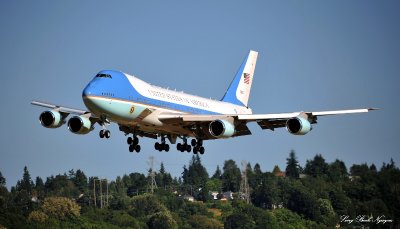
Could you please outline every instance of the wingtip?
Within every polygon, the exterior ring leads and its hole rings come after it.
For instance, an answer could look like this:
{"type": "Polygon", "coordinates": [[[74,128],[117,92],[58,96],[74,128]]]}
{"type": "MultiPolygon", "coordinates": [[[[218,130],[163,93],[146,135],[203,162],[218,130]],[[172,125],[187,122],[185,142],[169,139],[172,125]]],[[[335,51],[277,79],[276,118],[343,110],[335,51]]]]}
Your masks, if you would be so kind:
{"type": "Polygon", "coordinates": [[[379,110],[381,109],[379,108],[368,108],[368,111],[379,110]]]}

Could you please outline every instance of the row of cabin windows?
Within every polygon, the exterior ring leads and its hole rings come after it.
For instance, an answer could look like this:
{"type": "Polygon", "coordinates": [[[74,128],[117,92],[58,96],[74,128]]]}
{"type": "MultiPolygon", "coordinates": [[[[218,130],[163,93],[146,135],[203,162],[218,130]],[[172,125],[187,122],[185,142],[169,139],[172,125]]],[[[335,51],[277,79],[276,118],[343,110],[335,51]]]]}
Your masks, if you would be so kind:
{"type": "Polygon", "coordinates": [[[96,77],[103,78],[111,78],[113,77],[109,74],[97,74],[96,77]]]}
{"type": "Polygon", "coordinates": [[[114,93],[104,93],[103,91],[102,95],[105,96],[114,96],[114,93]]]}

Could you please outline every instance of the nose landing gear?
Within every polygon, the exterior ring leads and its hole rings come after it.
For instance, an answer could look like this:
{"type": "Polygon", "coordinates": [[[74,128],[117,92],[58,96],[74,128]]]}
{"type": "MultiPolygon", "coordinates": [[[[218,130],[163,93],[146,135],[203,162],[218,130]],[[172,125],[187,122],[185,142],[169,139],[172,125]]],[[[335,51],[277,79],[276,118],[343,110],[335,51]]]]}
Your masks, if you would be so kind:
{"type": "Polygon", "coordinates": [[[110,131],[106,129],[102,129],[101,131],[100,129],[99,136],[101,138],[108,138],[106,139],[110,138],[111,134],[111,133],[110,131]]]}

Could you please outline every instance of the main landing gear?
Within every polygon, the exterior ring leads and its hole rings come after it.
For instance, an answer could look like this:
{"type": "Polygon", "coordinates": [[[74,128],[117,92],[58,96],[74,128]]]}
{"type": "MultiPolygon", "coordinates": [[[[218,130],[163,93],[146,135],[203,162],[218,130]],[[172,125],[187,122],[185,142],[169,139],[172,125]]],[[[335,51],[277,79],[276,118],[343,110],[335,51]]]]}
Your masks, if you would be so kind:
{"type": "Polygon", "coordinates": [[[201,153],[199,154],[204,154],[205,150],[203,146],[203,140],[199,139],[198,140],[194,139],[191,140],[191,144],[193,147],[193,152],[194,154],[201,153]]]}
{"type": "Polygon", "coordinates": [[[156,150],[160,151],[160,152],[164,150],[164,151],[168,152],[170,148],[168,144],[165,141],[165,137],[163,136],[161,136],[161,143],[157,142],[156,142],[154,146],[156,150]]]}
{"type": "Polygon", "coordinates": [[[177,150],[182,152],[187,151],[188,153],[191,152],[192,147],[190,146],[192,145],[187,144],[187,140],[185,136],[183,139],[183,143],[182,144],[180,143],[177,144],[177,150]]]}
{"type": "Polygon", "coordinates": [[[127,139],[127,143],[129,146],[129,150],[130,152],[137,151],[135,152],[139,153],[141,149],[141,146],[139,144],[139,140],[135,134],[132,139],[132,137],[128,137],[127,139]]]}
{"type": "Polygon", "coordinates": [[[203,140],[199,139],[198,140],[194,139],[191,140],[191,144],[189,145],[187,142],[187,138],[184,137],[183,139],[183,143],[182,144],[180,143],[177,144],[177,150],[183,152],[191,152],[193,146],[193,152],[194,154],[201,153],[199,154],[204,154],[205,150],[203,146],[203,140]]]}
{"type": "Polygon", "coordinates": [[[111,134],[111,132],[109,130],[103,129],[101,131],[100,129],[99,136],[101,138],[108,138],[106,139],[110,138],[111,134]]]}

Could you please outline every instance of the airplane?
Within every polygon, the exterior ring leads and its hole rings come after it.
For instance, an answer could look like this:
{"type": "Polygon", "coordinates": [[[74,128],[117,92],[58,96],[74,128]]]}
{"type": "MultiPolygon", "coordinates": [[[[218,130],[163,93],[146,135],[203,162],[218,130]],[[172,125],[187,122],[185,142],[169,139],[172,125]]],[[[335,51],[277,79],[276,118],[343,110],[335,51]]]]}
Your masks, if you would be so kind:
{"type": "Polygon", "coordinates": [[[204,140],[221,139],[250,135],[252,134],[246,123],[255,122],[264,130],[268,129],[273,131],[277,128],[285,127],[290,134],[297,135],[304,135],[312,130],[312,125],[317,123],[317,117],[322,116],[370,112],[376,108],[309,112],[299,112],[270,114],[253,114],[252,109],[248,107],[248,103],[255,70],[258,52],[250,50],[225,93],[220,101],[199,97],[174,90],[170,90],[150,84],[132,75],[118,71],[110,70],[99,71],[82,92],[82,98],[87,110],[77,109],[34,100],[30,104],[51,109],[40,113],[39,120],[41,125],[47,128],[57,128],[66,123],[70,131],[75,134],[87,134],[94,130],[96,122],[102,127],[99,133],[100,138],[110,138],[111,134],[107,127],[113,122],[119,124],[119,130],[123,132],[125,136],[132,135],[127,138],[130,152],[141,152],[139,137],[146,137],[156,139],[160,138],[160,142],[156,142],[154,146],[156,150],[169,152],[170,148],[166,140],[167,138],[171,144],[176,144],[178,137],[183,143],[177,143],[177,150],[190,152],[204,154],[205,150],[203,144],[204,140]],[[71,114],[75,115],[66,122],[66,117],[71,114]],[[187,139],[191,139],[190,144],[187,139]]]}

